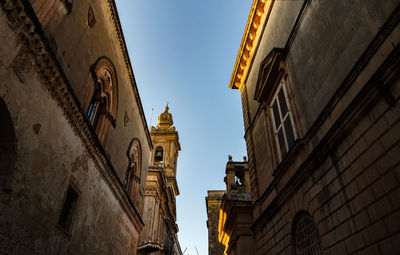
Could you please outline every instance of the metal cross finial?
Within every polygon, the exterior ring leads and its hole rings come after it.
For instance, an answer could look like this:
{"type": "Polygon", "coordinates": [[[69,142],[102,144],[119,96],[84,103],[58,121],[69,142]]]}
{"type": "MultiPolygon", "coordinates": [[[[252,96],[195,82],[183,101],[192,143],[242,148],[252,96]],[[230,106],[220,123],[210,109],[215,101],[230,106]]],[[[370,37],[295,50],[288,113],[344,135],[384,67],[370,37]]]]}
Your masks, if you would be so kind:
{"type": "Polygon", "coordinates": [[[153,107],[152,110],[150,121],[150,126],[152,126],[152,121],[154,109],[153,107]]]}

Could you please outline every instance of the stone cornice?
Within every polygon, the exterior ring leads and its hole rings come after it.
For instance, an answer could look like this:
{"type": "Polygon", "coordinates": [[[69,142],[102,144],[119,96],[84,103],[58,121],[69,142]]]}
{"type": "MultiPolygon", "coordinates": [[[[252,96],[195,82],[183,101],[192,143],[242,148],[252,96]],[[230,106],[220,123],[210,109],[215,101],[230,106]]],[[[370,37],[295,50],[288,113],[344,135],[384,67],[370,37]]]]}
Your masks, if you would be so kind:
{"type": "Polygon", "coordinates": [[[35,69],[44,86],[46,87],[53,98],[58,104],[69,123],[73,131],[81,140],[83,145],[92,159],[102,178],[109,187],[113,195],[136,229],[141,230],[144,224],[137,209],[127,195],[110,162],[107,158],[104,150],[95,133],[92,129],[79,105],[78,101],[72,90],[68,80],[51,49],[50,45],[32,8],[28,1],[0,0],[0,7],[7,17],[9,26],[15,33],[20,41],[30,52],[33,57],[35,69]]]}
{"type": "Polygon", "coordinates": [[[179,151],[181,150],[181,146],[179,140],[179,135],[178,131],[172,130],[174,131],[163,130],[159,130],[153,127],[151,127],[151,129],[150,136],[153,137],[152,140],[153,142],[156,138],[154,137],[162,137],[167,140],[175,140],[176,142],[178,151],[179,151]]]}
{"type": "Polygon", "coordinates": [[[229,88],[242,90],[241,89],[247,76],[256,51],[260,42],[263,30],[267,22],[274,0],[253,0],[253,2],[248,19],[235,64],[231,78],[229,88]]]}
{"type": "Polygon", "coordinates": [[[108,0],[109,5],[112,19],[114,24],[121,51],[124,58],[125,66],[130,79],[131,85],[137,104],[141,118],[142,124],[145,131],[148,142],[150,149],[154,148],[153,147],[145,116],[143,108],[136,83],[133,72],[130,59],[126,45],[120,21],[115,2],[114,0],[108,0]]]}

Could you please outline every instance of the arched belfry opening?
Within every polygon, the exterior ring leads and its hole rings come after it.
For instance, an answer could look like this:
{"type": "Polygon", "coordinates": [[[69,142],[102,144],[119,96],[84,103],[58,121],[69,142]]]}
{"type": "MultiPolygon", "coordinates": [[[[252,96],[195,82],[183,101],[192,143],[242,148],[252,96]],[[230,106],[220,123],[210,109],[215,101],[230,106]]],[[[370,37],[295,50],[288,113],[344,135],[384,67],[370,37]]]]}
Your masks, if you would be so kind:
{"type": "Polygon", "coordinates": [[[157,147],[155,152],[154,161],[155,163],[159,163],[163,161],[163,157],[164,151],[162,147],[160,146],[158,147],[157,147]]]}
{"type": "Polygon", "coordinates": [[[12,121],[11,116],[5,103],[1,97],[0,100],[0,154],[1,192],[11,192],[11,185],[12,177],[15,165],[16,155],[16,137],[14,127],[12,121]]]}

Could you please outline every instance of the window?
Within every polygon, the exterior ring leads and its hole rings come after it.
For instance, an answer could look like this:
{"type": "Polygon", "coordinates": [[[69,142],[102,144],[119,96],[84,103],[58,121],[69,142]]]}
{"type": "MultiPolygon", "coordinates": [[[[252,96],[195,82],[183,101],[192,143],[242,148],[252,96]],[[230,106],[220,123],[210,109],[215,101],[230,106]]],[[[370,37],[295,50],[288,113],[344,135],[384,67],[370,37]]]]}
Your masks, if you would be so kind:
{"type": "Polygon", "coordinates": [[[100,142],[104,144],[108,136],[110,130],[110,126],[115,127],[115,121],[117,106],[117,81],[115,69],[111,62],[106,58],[101,58],[96,63],[92,71],[93,84],[90,88],[89,96],[86,105],[86,114],[89,122],[95,131],[100,142]]]}
{"type": "Polygon", "coordinates": [[[306,212],[300,212],[296,217],[294,228],[294,237],[295,255],[318,255],[322,254],[322,248],[318,229],[311,215],[306,212]]]}
{"type": "Polygon", "coordinates": [[[132,185],[132,180],[135,173],[135,165],[129,164],[127,171],[126,176],[124,183],[124,186],[126,190],[130,190],[132,185]]]}
{"type": "Polygon", "coordinates": [[[139,141],[137,139],[133,139],[128,150],[128,165],[124,182],[123,184],[125,189],[131,200],[138,204],[137,193],[138,193],[141,177],[141,149],[139,141]]]}
{"type": "Polygon", "coordinates": [[[285,157],[290,148],[294,145],[295,139],[295,131],[293,127],[293,119],[288,102],[285,80],[282,79],[276,93],[271,102],[270,109],[273,129],[275,136],[276,145],[281,159],[285,157]]]}
{"type": "Polygon", "coordinates": [[[79,197],[79,195],[76,189],[75,189],[71,186],[70,185],[67,191],[66,196],[64,203],[58,222],[58,226],[62,228],[64,230],[69,232],[72,220],[72,219],[76,206],[77,201],[79,197]]]}
{"type": "Polygon", "coordinates": [[[287,65],[285,60],[286,56],[285,50],[280,48],[274,48],[271,51],[261,63],[254,95],[254,99],[265,106],[268,109],[267,113],[269,116],[268,125],[270,128],[267,133],[271,133],[271,145],[274,149],[276,156],[274,161],[278,164],[282,161],[293,146],[297,137],[293,108],[291,106],[293,101],[289,100],[290,90],[290,85],[288,76],[287,65]]]}
{"type": "Polygon", "coordinates": [[[100,115],[103,110],[104,103],[101,97],[100,92],[101,86],[99,85],[95,88],[95,92],[94,92],[87,111],[87,114],[90,124],[96,129],[100,116],[100,115]]]}

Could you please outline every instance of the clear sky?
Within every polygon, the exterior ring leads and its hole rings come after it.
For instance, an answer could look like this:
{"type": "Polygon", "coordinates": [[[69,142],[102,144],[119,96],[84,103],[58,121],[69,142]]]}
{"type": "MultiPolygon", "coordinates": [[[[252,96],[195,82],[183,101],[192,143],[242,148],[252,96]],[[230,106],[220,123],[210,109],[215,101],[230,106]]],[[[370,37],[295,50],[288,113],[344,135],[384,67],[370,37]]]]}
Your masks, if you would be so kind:
{"type": "Polygon", "coordinates": [[[173,115],[175,126],[179,133],[182,150],[179,155],[178,162],[177,179],[181,194],[177,198],[177,222],[180,230],[178,235],[182,251],[187,248],[185,255],[196,255],[195,246],[201,255],[208,255],[208,237],[205,198],[207,190],[226,189],[223,181],[228,154],[233,155],[233,160],[240,161],[246,153],[242,112],[239,92],[228,88],[231,76],[251,5],[252,0],[116,0],[117,5],[134,73],[149,127],[157,123],[157,117],[163,110],[168,100],[170,104],[170,111],[173,115]]]}

